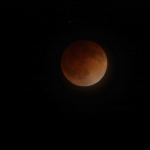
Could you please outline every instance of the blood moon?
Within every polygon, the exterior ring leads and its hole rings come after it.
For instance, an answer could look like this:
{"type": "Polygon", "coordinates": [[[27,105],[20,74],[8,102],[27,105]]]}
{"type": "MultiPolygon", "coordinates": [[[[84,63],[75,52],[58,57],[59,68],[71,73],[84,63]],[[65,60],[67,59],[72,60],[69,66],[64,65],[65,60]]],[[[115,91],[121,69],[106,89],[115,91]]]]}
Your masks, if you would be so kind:
{"type": "Polygon", "coordinates": [[[61,59],[61,68],[64,75],[70,82],[78,86],[90,86],[100,81],[103,77],[106,72],[107,68],[107,57],[104,51],[99,45],[94,42],[86,40],[81,40],[75,42],[69,46],[67,48],[64,52],[61,59]]]}

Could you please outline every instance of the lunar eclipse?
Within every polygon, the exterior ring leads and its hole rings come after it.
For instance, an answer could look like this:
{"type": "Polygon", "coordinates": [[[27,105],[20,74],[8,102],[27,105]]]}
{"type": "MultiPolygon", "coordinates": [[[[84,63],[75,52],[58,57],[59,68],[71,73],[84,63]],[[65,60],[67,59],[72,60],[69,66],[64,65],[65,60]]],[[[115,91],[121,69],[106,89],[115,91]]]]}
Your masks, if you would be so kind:
{"type": "Polygon", "coordinates": [[[97,83],[98,82],[102,79],[106,72],[107,68],[107,57],[103,49],[96,43],[91,41],[85,40],[81,40],[75,42],[69,46],[67,47],[62,56],[61,61],[61,68],[64,75],[69,81],[75,85],[80,86],[90,86],[97,83]]]}

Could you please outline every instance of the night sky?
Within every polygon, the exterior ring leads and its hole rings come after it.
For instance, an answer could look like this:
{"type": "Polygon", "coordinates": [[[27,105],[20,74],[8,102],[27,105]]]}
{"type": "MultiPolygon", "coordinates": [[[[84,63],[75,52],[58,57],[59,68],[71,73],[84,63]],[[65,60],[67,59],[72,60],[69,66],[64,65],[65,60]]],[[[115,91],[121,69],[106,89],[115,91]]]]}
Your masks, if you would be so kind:
{"type": "Polygon", "coordinates": [[[73,1],[69,2],[64,2],[54,1],[56,2],[16,3],[6,3],[0,6],[1,16],[1,53],[1,88],[2,94],[1,99],[0,114],[2,127],[3,138],[7,146],[25,148],[23,147],[34,148],[44,148],[57,149],[57,148],[74,150],[79,149],[95,149],[136,148],[138,147],[145,148],[149,147],[148,139],[150,135],[149,122],[150,117],[149,104],[149,86],[148,82],[149,56],[149,16],[149,4],[143,1],[135,3],[120,1],[120,3],[110,2],[98,2],[94,3],[73,1]],[[90,88],[77,87],[68,82],[64,77],[61,70],[61,57],[64,51],[69,45],[78,40],[90,40],[99,44],[104,50],[108,58],[108,68],[105,76],[99,83],[90,88]]]}

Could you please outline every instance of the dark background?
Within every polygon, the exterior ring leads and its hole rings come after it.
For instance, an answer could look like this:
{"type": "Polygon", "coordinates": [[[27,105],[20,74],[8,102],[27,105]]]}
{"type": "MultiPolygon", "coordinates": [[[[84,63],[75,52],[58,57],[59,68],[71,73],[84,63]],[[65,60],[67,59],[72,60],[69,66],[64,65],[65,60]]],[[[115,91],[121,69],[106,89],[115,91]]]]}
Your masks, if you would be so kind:
{"type": "Polygon", "coordinates": [[[119,3],[104,1],[106,2],[80,2],[76,1],[66,2],[42,2],[28,3],[23,2],[17,3],[12,2],[1,4],[0,8],[1,18],[1,67],[1,89],[2,93],[0,110],[2,130],[2,137],[7,144],[5,146],[17,147],[21,148],[25,146],[34,148],[45,147],[55,149],[59,148],[64,149],[68,148],[74,150],[78,149],[97,148],[107,149],[137,147],[149,147],[148,141],[150,135],[149,122],[150,111],[149,110],[149,86],[148,82],[149,58],[149,13],[149,3],[143,1],[134,3],[121,1],[119,3]],[[60,64],[62,55],[65,49],[72,43],[78,40],[86,40],[84,39],[96,42],[102,46],[108,58],[108,69],[104,78],[92,88],[86,88],[76,87],[68,82],[62,74],[60,64]]]}

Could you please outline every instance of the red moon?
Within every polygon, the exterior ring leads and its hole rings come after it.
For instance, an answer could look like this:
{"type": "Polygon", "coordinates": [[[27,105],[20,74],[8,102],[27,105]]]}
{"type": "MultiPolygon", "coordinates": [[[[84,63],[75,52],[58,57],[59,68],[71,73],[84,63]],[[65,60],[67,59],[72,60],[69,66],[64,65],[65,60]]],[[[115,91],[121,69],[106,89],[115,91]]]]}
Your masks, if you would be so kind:
{"type": "Polygon", "coordinates": [[[61,68],[64,75],[70,82],[78,86],[90,86],[97,83],[98,82],[102,79],[106,72],[107,68],[107,57],[104,51],[99,45],[94,42],[86,40],[81,40],[75,42],[69,46],[67,48],[64,52],[61,59],[61,68]]]}

